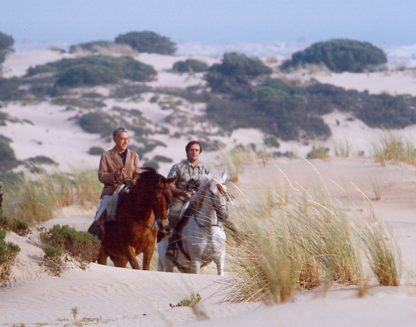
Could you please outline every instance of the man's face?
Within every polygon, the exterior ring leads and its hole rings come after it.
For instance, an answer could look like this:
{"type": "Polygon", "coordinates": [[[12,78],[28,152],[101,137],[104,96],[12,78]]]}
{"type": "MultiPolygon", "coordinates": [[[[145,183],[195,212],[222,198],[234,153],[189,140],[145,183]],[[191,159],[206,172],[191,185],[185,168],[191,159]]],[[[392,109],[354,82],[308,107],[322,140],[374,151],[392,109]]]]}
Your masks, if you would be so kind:
{"type": "Polygon", "coordinates": [[[124,132],[117,134],[114,138],[114,143],[115,141],[117,151],[122,152],[126,150],[128,145],[128,140],[129,142],[128,134],[125,132],[124,132]]]}
{"type": "Polygon", "coordinates": [[[187,157],[188,161],[193,162],[194,162],[198,161],[200,154],[200,146],[197,144],[192,144],[187,151],[187,157]]]}

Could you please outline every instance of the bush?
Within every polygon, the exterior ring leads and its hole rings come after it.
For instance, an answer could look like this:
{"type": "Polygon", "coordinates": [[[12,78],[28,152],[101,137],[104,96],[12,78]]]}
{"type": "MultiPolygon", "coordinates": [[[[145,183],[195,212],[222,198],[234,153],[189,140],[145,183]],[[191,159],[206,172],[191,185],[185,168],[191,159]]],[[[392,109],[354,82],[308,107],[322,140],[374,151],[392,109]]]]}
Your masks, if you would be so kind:
{"type": "Polygon", "coordinates": [[[159,162],[167,163],[171,163],[174,161],[170,158],[166,157],[162,155],[155,155],[152,160],[152,161],[159,162]]]}
{"type": "Polygon", "coordinates": [[[168,38],[160,35],[154,32],[148,31],[136,32],[138,31],[135,31],[120,35],[115,38],[115,42],[119,44],[126,44],[139,52],[154,53],[168,55],[174,54],[176,50],[176,45],[168,38]]]}
{"type": "Polygon", "coordinates": [[[316,146],[318,147],[313,146],[312,150],[307,154],[307,159],[319,159],[324,160],[329,158],[329,148],[321,146],[316,146]]]}
{"type": "Polygon", "coordinates": [[[97,40],[99,41],[94,41],[72,45],[69,48],[69,52],[72,53],[76,52],[81,50],[84,51],[96,52],[98,48],[103,48],[110,47],[113,43],[114,42],[107,41],[97,40]]]}
{"type": "Polygon", "coordinates": [[[334,39],[332,40],[315,43],[303,51],[299,51],[293,54],[291,59],[283,63],[281,67],[284,70],[294,67],[303,66],[307,64],[323,64],[333,71],[338,72],[362,72],[375,66],[384,64],[388,61],[384,51],[369,43],[345,39],[334,39]]]}
{"type": "Polygon", "coordinates": [[[174,64],[172,68],[173,71],[181,73],[197,73],[204,72],[208,71],[209,67],[207,64],[201,61],[192,59],[188,59],[184,61],[179,61],[175,63],[174,64]]]}
{"type": "Polygon", "coordinates": [[[66,225],[63,226],[55,225],[47,231],[41,232],[40,237],[41,240],[44,245],[58,249],[56,252],[62,251],[67,253],[74,258],[79,261],[82,268],[85,268],[87,264],[96,260],[101,243],[96,237],[86,232],[80,232],[66,225]]]}
{"type": "Polygon", "coordinates": [[[46,269],[48,271],[53,275],[56,276],[60,276],[65,270],[67,266],[66,261],[63,257],[63,252],[61,249],[48,245],[46,245],[42,247],[42,248],[44,252],[43,261],[42,259],[42,264],[46,269]]]}
{"type": "Polygon", "coordinates": [[[14,39],[10,36],[4,33],[0,32],[0,63],[2,63],[5,59],[5,57],[8,51],[10,51],[14,43],[14,39]]]}
{"type": "Polygon", "coordinates": [[[271,74],[271,69],[263,64],[258,58],[250,58],[243,54],[233,53],[225,53],[220,64],[214,64],[209,70],[205,78],[207,79],[208,84],[214,92],[235,94],[240,95],[245,93],[249,87],[251,81],[259,77],[271,74]]]}
{"type": "Polygon", "coordinates": [[[11,270],[16,257],[20,251],[20,249],[15,243],[5,242],[5,238],[6,234],[4,230],[0,230],[0,287],[9,285],[10,280],[11,270]]]}
{"type": "Polygon", "coordinates": [[[63,87],[64,86],[72,87],[81,86],[93,86],[119,82],[124,79],[141,82],[149,81],[155,78],[157,73],[153,67],[135,60],[129,57],[112,57],[100,55],[96,56],[90,56],[79,58],[65,59],[28,69],[27,76],[32,76],[40,74],[49,73],[56,76],[55,85],[63,87]]]}
{"type": "Polygon", "coordinates": [[[20,88],[19,90],[20,82],[18,78],[10,78],[8,79],[4,78],[0,78],[0,100],[3,101],[7,101],[18,100],[22,98],[24,94],[24,93],[20,88]]]}
{"type": "Polygon", "coordinates": [[[2,214],[0,214],[0,226],[3,230],[12,231],[21,236],[26,236],[29,232],[29,228],[27,223],[21,220],[15,219],[11,219],[2,214]]]}
{"type": "Polygon", "coordinates": [[[14,151],[10,146],[10,140],[1,135],[0,136],[0,172],[4,172],[13,168],[17,166],[18,164],[14,151]]]}
{"type": "Polygon", "coordinates": [[[98,133],[104,136],[110,135],[117,126],[117,124],[111,116],[105,113],[101,112],[91,112],[84,115],[80,117],[79,121],[81,128],[85,131],[89,133],[98,133]]]}
{"type": "Polygon", "coordinates": [[[94,146],[95,147],[90,147],[89,152],[88,150],[88,154],[92,155],[99,156],[105,151],[103,148],[94,146]]]}

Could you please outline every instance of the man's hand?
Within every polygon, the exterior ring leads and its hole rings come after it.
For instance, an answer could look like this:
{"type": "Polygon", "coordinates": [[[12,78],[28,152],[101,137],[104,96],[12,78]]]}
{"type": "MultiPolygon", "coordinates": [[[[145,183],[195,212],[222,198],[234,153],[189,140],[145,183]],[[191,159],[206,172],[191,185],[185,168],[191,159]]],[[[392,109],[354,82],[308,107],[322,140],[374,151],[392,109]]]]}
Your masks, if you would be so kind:
{"type": "Polygon", "coordinates": [[[126,178],[125,173],[125,169],[123,168],[122,168],[118,169],[118,170],[114,172],[114,179],[116,183],[118,183],[123,182],[126,178]]]}

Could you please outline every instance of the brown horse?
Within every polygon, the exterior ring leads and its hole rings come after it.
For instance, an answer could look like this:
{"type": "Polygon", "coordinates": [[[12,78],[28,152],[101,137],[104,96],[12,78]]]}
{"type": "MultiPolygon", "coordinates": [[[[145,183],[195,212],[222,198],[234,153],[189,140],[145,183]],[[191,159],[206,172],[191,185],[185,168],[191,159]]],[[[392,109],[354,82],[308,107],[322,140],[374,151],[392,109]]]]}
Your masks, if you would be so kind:
{"type": "Polygon", "coordinates": [[[116,267],[126,267],[128,261],[133,269],[141,269],[136,256],[143,252],[143,270],[149,270],[150,263],[154,252],[157,237],[159,229],[157,225],[157,220],[161,219],[162,225],[161,229],[168,229],[168,222],[167,211],[172,197],[170,185],[175,179],[167,179],[150,168],[145,168],[144,172],[140,174],[138,181],[131,187],[130,192],[126,195],[124,199],[120,199],[116,221],[105,222],[104,229],[105,231],[101,239],[102,242],[97,261],[100,264],[107,265],[107,256],[110,256],[116,267]]]}

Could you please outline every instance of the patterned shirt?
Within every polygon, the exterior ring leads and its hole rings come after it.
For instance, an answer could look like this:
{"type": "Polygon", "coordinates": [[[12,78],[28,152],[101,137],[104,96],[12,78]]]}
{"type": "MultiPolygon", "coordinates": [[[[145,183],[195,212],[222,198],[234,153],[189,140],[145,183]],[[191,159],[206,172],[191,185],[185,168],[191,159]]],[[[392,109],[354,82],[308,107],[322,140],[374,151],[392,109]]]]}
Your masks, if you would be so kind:
{"type": "Polygon", "coordinates": [[[187,188],[192,182],[190,183],[191,180],[198,181],[202,176],[206,175],[210,175],[210,173],[206,166],[202,162],[198,162],[196,166],[192,167],[187,160],[185,160],[177,164],[173,165],[168,175],[168,178],[176,177],[175,183],[175,187],[188,192],[187,188]]]}

